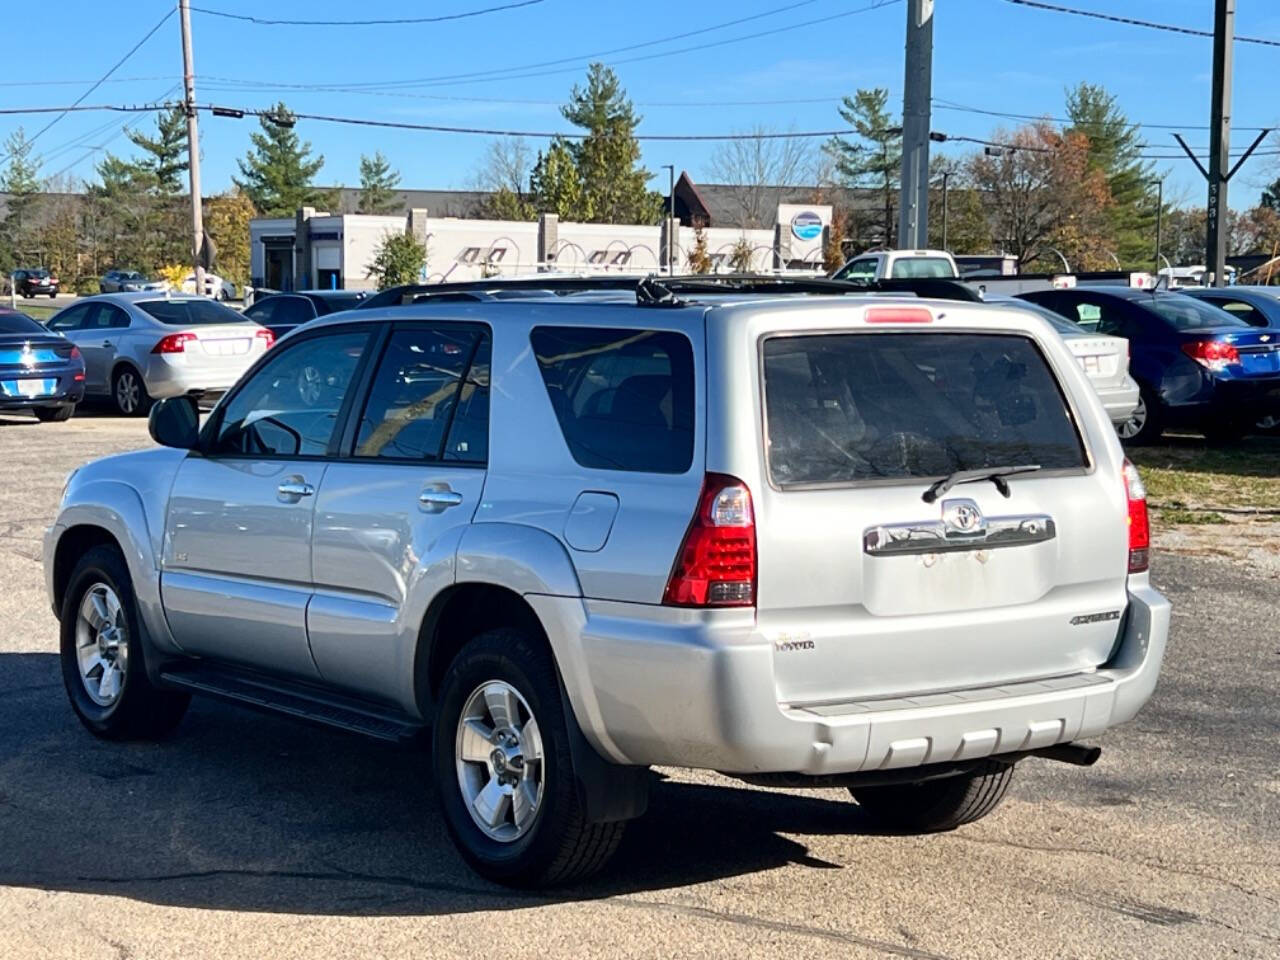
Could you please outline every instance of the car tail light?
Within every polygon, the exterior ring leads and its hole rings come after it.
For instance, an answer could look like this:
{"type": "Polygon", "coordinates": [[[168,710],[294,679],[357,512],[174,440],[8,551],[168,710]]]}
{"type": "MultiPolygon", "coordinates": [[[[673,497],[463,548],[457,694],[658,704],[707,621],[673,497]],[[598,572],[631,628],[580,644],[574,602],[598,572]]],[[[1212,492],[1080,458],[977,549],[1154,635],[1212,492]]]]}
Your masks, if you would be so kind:
{"type": "Polygon", "coordinates": [[[264,328],[255,332],[255,337],[264,342],[264,350],[272,347],[275,341],[275,335],[271,330],[264,328]]]}
{"type": "Polygon", "coordinates": [[[906,307],[884,306],[867,308],[864,318],[866,323],[873,324],[896,324],[933,323],[933,315],[929,309],[921,307],[906,307]]]}
{"type": "Polygon", "coordinates": [[[1150,530],[1145,487],[1135,466],[1126,459],[1123,464],[1123,471],[1128,509],[1127,516],[1129,550],[1128,569],[1129,573],[1139,573],[1147,570],[1149,565],[1150,530]]]}
{"type": "Polygon", "coordinates": [[[155,354],[172,354],[185,352],[187,344],[198,339],[195,334],[188,332],[169,334],[156,343],[151,352],[155,354]]]}
{"type": "Polygon", "coordinates": [[[81,353],[76,345],[72,345],[69,355],[69,359],[78,359],[81,357],[81,353]]]}
{"type": "Polygon", "coordinates": [[[1232,344],[1226,341],[1216,340],[1200,340],[1182,344],[1182,349],[1185,354],[1208,369],[1218,371],[1224,369],[1227,365],[1240,363],[1240,357],[1237,348],[1232,344]]]}
{"type": "Polygon", "coordinates": [[[85,373],[81,371],[74,373],[73,380],[76,382],[81,382],[85,380],[85,373]]]}
{"type": "Polygon", "coordinates": [[[706,474],[696,513],[684,538],[665,591],[663,604],[678,606],[710,607],[715,606],[752,606],[755,602],[757,566],[754,516],[750,491],[742,481],[723,474],[706,474]]]}

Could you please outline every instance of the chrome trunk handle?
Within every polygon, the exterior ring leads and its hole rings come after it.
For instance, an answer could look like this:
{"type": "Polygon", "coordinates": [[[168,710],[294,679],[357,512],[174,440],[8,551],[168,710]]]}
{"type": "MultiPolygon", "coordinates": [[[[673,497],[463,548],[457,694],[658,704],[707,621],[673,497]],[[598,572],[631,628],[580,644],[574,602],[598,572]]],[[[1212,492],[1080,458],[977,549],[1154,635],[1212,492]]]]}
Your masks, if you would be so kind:
{"type": "Polygon", "coordinates": [[[1049,515],[1034,514],[985,518],[971,499],[944,500],[941,519],[879,525],[864,530],[864,553],[873,556],[911,555],[974,550],[987,550],[1046,542],[1056,537],[1056,524],[1049,515]]]}

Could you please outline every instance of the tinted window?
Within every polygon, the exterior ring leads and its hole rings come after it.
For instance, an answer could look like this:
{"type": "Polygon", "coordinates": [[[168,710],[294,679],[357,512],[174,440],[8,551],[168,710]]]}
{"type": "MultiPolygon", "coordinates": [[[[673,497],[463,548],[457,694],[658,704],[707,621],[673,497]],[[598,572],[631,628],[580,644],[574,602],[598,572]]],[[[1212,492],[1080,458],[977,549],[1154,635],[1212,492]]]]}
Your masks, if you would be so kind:
{"type": "Polygon", "coordinates": [[[872,258],[853,260],[836,274],[836,279],[869,279],[874,278],[878,261],[872,258]]]}
{"type": "Polygon", "coordinates": [[[444,453],[444,461],[464,463],[487,463],[489,416],[489,397],[491,354],[491,342],[488,334],[484,334],[476,350],[474,359],[461,387],[444,453]]]}
{"type": "Polygon", "coordinates": [[[49,323],[50,329],[61,331],[70,331],[80,329],[88,319],[91,311],[96,314],[98,304],[94,303],[73,306],[66,309],[57,314],[49,323]]]}
{"type": "Polygon", "coordinates": [[[316,313],[310,301],[303,297],[293,296],[275,297],[276,302],[271,323],[279,325],[299,325],[315,318],[316,313]]]}
{"type": "Polygon", "coordinates": [[[1240,319],[1253,326],[1264,327],[1268,325],[1267,319],[1259,309],[1246,301],[1233,299],[1227,299],[1205,296],[1203,300],[1225,310],[1231,315],[1240,319]]]}
{"type": "Polygon", "coordinates": [[[943,258],[925,257],[910,257],[897,260],[893,263],[891,277],[896,278],[950,278],[955,276],[955,271],[949,261],[943,258]]]}
{"type": "Polygon", "coordinates": [[[682,474],[692,463],[694,428],[694,388],[692,348],[688,339],[679,333],[639,330],[543,327],[531,332],[531,341],[553,407],[572,456],[579,464],[592,468],[682,474]]]}
{"type": "Polygon", "coordinates": [[[355,456],[425,460],[441,459],[443,443],[454,413],[461,379],[471,359],[479,333],[473,328],[442,328],[398,331],[391,336],[380,362],[360,421],[355,450],[355,456]]]}
{"type": "Polygon", "coordinates": [[[1143,309],[1154,313],[1178,330],[1187,330],[1211,327],[1248,327],[1246,322],[1209,303],[1202,302],[1192,297],[1173,294],[1152,296],[1150,300],[1143,299],[1136,301],[1143,309]]]}
{"type": "Polygon", "coordinates": [[[256,302],[241,313],[242,317],[252,320],[258,324],[265,325],[272,324],[277,301],[276,297],[269,297],[256,302]]]}
{"type": "Polygon", "coordinates": [[[335,312],[352,309],[359,305],[366,298],[362,292],[353,292],[348,294],[327,294],[313,298],[316,311],[318,315],[324,315],[335,312]]]}
{"type": "Polygon", "coordinates": [[[93,311],[79,329],[87,330],[122,329],[130,326],[129,317],[122,309],[109,304],[101,303],[96,305],[97,309],[93,311]]]}
{"type": "Polygon", "coordinates": [[[222,408],[212,453],[272,456],[324,456],[333,436],[340,410],[368,338],[366,331],[315,337],[283,345],[222,408]]]}
{"type": "Polygon", "coordinates": [[[957,334],[842,334],[771,338],[764,343],[764,372],[768,436],[768,458],[772,478],[780,486],[942,476],[961,469],[1036,464],[1045,469],[1084,467],[1083,448],[1055,379],[1034,343],[1021,335],[957,334]]]}
{"type": "Polygon", "coordinates": [[[177,326],[185,326],[236,323],[245,322],[245,318],[239,313],[214,301],[200,298],[188,299],[161,299],[135,302],[135,305],[163,324],[177,326]]]}
{"type": "Polygon", "coordinates": [[[1135,325],[1130,309],[1124,301],[1115,298],[1095,296],[1066,294],[1064,297],[1069,305],[1068,310],[1074,314],[1074,318],[1085,331],[1124,337],[1134,337],[1138,332],[1138,325],[1135,325]]]}
{"type": "Polygon", "coordinates": [[[23,314],[14,312],[0,312],[0,334],[42,334],[48,332],[41,324],[23,314]]]}

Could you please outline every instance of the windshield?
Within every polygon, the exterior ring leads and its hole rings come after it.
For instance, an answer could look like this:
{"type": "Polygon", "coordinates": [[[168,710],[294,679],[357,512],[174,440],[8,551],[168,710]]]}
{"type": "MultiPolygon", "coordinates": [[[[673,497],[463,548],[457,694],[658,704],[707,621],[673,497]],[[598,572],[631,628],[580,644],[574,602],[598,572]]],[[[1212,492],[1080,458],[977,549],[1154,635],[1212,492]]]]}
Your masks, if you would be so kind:
{"type": "Polygon", "coordinates": [[[895,260],[892,266],[891,277],[896,279],[907,278],[955,278],[955,271],[950,261],[944,258],[936,257],[908,257],[895,260]]]}
{"type": "Polygon", "coordinates": [[[781,335],[764,341],[763,360],[769,468],[773,480],[781,487],[945,476],[960,470],[1038,463],[1045,470],[1082,468],[1085,464],[1084,449],[1055,378],[1033,341],[1023,336],[998,334],[908,334],[781,335]]]}
{"type": "Polygon", "coordinates": [[[1179,331],[1216,327],[1248,327],[1249,324],[1219,307],[1192,297],[1173,294],[1153,296],[1150,300],[1143,298],[1133,302],[1155,313],[1179,331]]]}
{"type": "Polygon", "coordinates": [[[137,301],[135,305],[163,324],[177,326],[249,323],[253,322],[237,312],[216,302],[200,298],[189,298],[185,299],[166,299],[142,301],[137,301]]]}
{"type": "Polygon", "coordinates": [[[0,334],[43,334],[49,332],[41,324],[24,314],[15,312],[2,312],[0,316],[0,334]]]}

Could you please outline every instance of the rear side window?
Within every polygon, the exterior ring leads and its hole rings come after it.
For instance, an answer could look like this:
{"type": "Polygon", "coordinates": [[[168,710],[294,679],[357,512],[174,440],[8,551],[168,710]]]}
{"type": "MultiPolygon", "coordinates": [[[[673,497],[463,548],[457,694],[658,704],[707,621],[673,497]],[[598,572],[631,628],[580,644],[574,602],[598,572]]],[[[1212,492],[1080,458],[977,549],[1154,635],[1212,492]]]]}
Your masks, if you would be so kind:
{"type": "Polygon", "coordinates": [[[1168,294],[1153,296],[1149,302],[1141,301],[1143,308],[1155,313],[1179,331],[1217,327],[1249,327],[1245,321],[1215,305],[1184,295],[1168,294]]]}
{"type": "Polygon", "coordinates": [[[692,464],[694,431],[694,380],[692,346],[686,336],[672,332],[630,329],[563,327],[540,327],[531,332],[531,342],[552,404],[573,459],[583,466],[600,469],[677,474],[686,472],[692,464]]]}
{"type": "Polygon", "coordinates": [[[842,484],[879,480],[937,477],[965,469],[1035,464],[1046,470],[1082,468],[1086,463],[1084,449],[1057,382],[1037,347],[1026,337],[992,334],[841,334],[769,338],[762,347],[770,475],[777,485],[842,484]]]}

